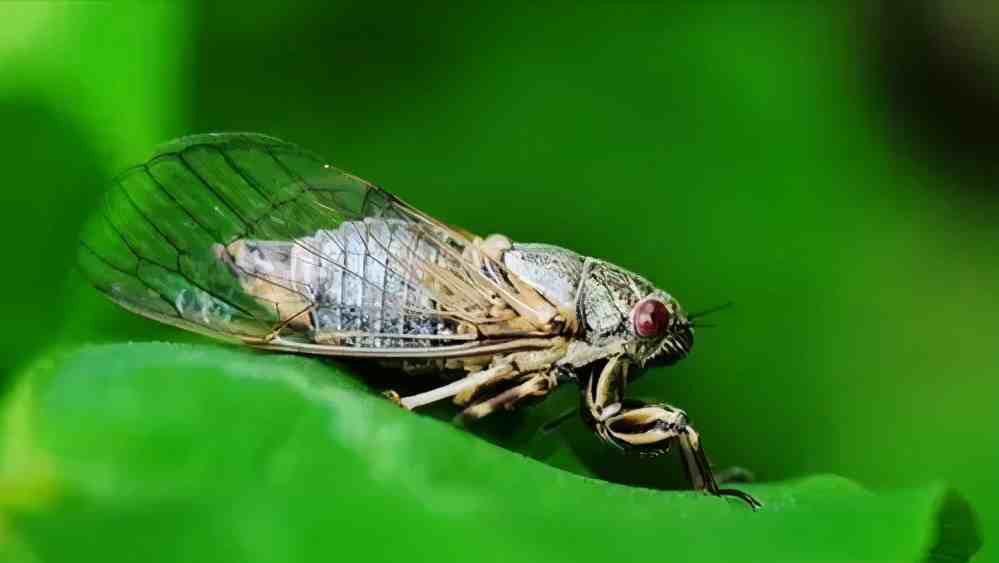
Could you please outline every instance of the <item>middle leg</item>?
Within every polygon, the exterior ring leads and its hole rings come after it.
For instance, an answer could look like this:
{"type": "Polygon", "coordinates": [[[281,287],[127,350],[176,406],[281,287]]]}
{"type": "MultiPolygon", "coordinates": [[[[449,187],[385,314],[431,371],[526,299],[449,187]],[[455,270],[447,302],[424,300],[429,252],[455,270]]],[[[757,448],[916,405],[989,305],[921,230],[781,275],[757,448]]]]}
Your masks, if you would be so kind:
{"type": "Polygon", "coordinates": [[[512,410],[522,405],[526,400],[543,397],[556,388],[559,383],[558,377],[551,371],[524,375],[517,385],[473,404],[465,409],[455,417],[454,421],[459,424],[463,424],[483,418],[499,410],[512,410]]]}
{"type": "Polygon", "coordinates": [[[422,393],[401,398],[395,391],[387,391],[383,395],[407,409],[411,410],[434,402],[453,397],[457,404],[466,405],[481,390],[504,381],[513,380],[526,374],[546,371],[566,354],[566,346],[564,341],[559,340],[551,347],[546,349],[516,352],[497,356],[490,362],[488,368],[472,372],[460,379],[422,393]]]}

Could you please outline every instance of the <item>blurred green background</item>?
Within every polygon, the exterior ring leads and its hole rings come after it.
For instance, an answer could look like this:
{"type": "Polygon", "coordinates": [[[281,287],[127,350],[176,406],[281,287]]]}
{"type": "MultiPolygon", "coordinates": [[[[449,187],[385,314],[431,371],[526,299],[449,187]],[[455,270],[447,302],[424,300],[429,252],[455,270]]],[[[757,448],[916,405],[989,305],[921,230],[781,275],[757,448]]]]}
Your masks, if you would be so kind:
{"type": "MultiPolygon", "coordinates": [[[[700,331],[692,358],[639,380],[632,393],[684,407],[701,431],[717,466],[748,466],[763,481],[834,472],[879,490],[945,480],[977,508],[987,540],[999,533],[999,445],[998,262],[999,153],[999,10],[977,2],[884,2],[858,4],[759,2],[528,7],[298,2],[293,7],[252,3],[5,3],[0,6],[0,143],[4,162],[0,229],[7,261],[0,284],[3,384],[11,387],[20,368],[50,351],[89,342],[198,339],[125,314],[90,290],[72,271],[76,232],[113,172],[145,158],[157,143],[195,131],[265,132],[308,147],[443,219],[475,231],[563,245],[643,273],[694,310],[731,300],[738,306],[715,317],[719,326],[700,331]]],[[[662,487],[674,465],[661,459],[640,468],[596,444],[577,423],[519,447],[554,465],[622,482],[662,487]]],[[[500,428],[485,429],[499,443],[509,439],[500,428]]],[[[999,556],[988,544],[978,561],[999,556]]]]}

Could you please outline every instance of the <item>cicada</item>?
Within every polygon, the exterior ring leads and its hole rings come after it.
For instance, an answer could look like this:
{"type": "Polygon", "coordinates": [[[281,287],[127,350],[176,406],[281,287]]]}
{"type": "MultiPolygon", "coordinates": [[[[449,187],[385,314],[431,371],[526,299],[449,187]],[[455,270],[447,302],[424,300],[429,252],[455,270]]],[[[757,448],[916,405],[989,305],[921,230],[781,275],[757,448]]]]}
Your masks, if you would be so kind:
{"type": "Polygon", "coordinates": [[[440,373],[441,386],[404,397],[388,389],[386,395],[407,410],[449,399],[462,409],[457,418],[464,423],[539,400],[564,384],[579,387],[581,417],[600,439],[618,448],[656,454],[676,444],[693,487],[711,494],[738,497],[755,508],[760,504],[746,492],[718,487],[700,438],[681,409],[662,403],[646,403],[625,398],[626,383],[651,366],[673,363],[689,354],[695,337],[691,319],[673,296],[636,274],[604,261],[552,245],[515,242],[502,235],[478,236],[430,216],[379,187],[331,166],[323,159],[291,143],[259,134],[208,134],[180,138],[157,149],[151,159],[120,174],[107,193],[101,212],[83,231],[80,268],[96,288],[129,311],[188,330],[260,349],[321,356],[365,358],[414,373],[440,373]]]}

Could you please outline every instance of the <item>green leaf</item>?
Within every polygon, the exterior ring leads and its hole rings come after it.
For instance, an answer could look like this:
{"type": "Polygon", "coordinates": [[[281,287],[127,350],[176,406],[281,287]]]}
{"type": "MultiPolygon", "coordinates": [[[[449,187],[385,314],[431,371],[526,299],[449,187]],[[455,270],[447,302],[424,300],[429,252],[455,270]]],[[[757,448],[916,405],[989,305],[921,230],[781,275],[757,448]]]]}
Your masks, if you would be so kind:
{"type": "Polygon", "coordinates": [[[6,399],[0,448],[0,532],[6,554],[16,560],[191,561],[401,561],[425,559],[491,561],[612,561],[642,558],[688,561],[922,561],[933,551],[940,560],[965,560],[980,544],[969,510],[939,485],[875,495],[842,478],[829,476],[747,487],[766,504],[756,513],[741,504],[692,492],[669,492],[617,485],[568,473],[499,447],[441,421],[400,410],[333,366],[308,358],[266,355],[219,347],[153,343],[95,346],[35,363],[6,399]]]}

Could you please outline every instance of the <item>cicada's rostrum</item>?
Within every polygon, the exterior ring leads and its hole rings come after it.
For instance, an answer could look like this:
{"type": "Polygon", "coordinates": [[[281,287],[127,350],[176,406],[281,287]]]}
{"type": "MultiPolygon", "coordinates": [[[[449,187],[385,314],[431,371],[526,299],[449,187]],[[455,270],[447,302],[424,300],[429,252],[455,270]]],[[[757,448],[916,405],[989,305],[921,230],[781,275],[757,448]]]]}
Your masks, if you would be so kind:
{"type": "Polygon", "coordinates": [[[715,494],[738,497],[756,508],[758,502],[746,493],[717,486],[699,438],[683,411],[662,403],[646,404],[624,398],[627,381],[649,365],[675,363],[691,350],[694,334],[690,319],[676,299],[640,276],[606,262],[551,245],[515,242],[499,234],[480,238],[427,215],[380,188],[330,166],[324,160],[287,142],[256,134],[210,134],[183,138],[161,147],[148,162],[125,171],[108,192],[102,214],[88,225],[81,243],[81,269],[99,290],[132,312],[193,331],[263,349],[318,355],[367,358],[408,370],[432,370],[449,375],[448,384],[404,398],[389,390],[385,394],[408,410],[449,398],[463,409],[458,418],[467,422],[545,396],[560,385],[575,384],[579,389],[583,419],[602,440],[623,449],[659,453],[677,443],[693,487],[715,494]]]}

